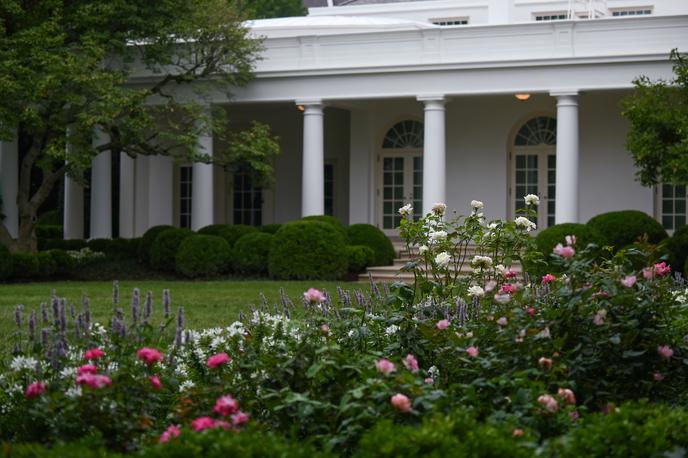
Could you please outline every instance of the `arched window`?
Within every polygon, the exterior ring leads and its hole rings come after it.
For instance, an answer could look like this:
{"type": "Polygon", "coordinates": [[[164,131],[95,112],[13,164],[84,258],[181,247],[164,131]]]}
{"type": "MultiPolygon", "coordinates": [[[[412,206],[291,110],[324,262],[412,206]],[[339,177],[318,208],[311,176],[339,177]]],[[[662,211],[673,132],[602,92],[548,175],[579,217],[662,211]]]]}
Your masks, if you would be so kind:
{"type": "Polygon", "coordinates": [[[411,120],[407,120],[396,123],[387,133],[384,138],[382,147],[386,149],[421,148],[423,148],[424,128],[422,122],[411,120]]]}
{"type": "Polygon", "coordinates": [[[546,116],[540,116],[532,119],[527,122],[521,127],[516,136],[515,141],[516,146],[556,145],[556,119],[546,116]]]}

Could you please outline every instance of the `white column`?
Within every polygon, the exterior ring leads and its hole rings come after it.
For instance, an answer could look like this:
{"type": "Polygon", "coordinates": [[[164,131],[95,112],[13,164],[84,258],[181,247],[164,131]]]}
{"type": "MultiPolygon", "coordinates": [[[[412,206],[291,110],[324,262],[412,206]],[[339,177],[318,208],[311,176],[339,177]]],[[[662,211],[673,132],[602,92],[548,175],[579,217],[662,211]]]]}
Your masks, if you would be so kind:
{"type": "Polygon", "coordinates": [[[424,102],[424,139],[423,162],[423,214],[429,213],[434,203],[442,202],[446,204],[446,149],[445,126],[445,100],[443,96],[419,96],[418,100],[424,102]]]}
{"type": "Polygon", "coordinates": [[[135,166],[136,160],[123,152],[120,155],[119,199],[119,238],[133,238],[135,235],[135,221],[134,217],[135,207],[135,166]]]}
{"type": "Polygon", "coordinates": [[[16,133],[13,140],[0,142],[0,195],[2,198],[2,207],[0,211],[4,214],[4,218],[2,222],[13,238],[17,238],[18,226],[18,211],[17,204],[18,182],[19,169],[18,168],[18,151],[16,133]]]}
{"type": "MultiPolygon", "coordinates": [[[[112,238],[112,183],[111,150],[100,152],[92,161],[91,176],[90,229],[90,239],[112,238]]],[[[97,147],[110,141],[108,136],[101,131],[97,130],[94,134],[93,146],[97,147]]]]}
{"type": "Polygon", "coordinates": [[[578,107],[578,92],[574,90],[550,92],[557,100],[557,128],[556,151],[556,189],[555,224],[568,223],[577,223],[579,219],[579,202],[578,198],[579,188],[579,130],[578,107]]]}
{"type": "Polygon", "coordinates": [[[302,169],[302,216],[317,215],[324,215],[324,114],[322,100],[309,100],[307,101],[296,101],[297,106],[303,107],[304,117],[302,169]]]}
{"type": "MultiPolygon", "coordinates": [[[[214,208],[213,191],[214,187],[213,172],[213,165],[198,162],[193,164],[192,189],[191,224],[194,231],[214,223],[214,208]]],[[[211,157],[213,156],[213,138],[212,133],[204,133],[198,137],[198,146],[200,154],[205,154],[211,157]]]]}

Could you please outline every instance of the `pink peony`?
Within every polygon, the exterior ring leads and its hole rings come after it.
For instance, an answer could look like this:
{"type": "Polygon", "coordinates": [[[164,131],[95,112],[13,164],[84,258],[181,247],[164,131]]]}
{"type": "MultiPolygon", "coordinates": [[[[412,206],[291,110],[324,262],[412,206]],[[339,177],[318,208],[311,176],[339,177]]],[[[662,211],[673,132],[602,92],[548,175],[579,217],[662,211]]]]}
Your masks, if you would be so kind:
{"type": "Polygon", "coordinates": [[[403,363],[406,368],[413,373],[417,373],[419,371],[419,367],[417,359],[411,354],[409,354],[404,358],[403,363]]]}
{"type": "Polygon", "coordinates": [[[175,437],[179,437],[181,433],[181,430],[179,425],[170,425],[162,434],[160,437],[159,442],[161,443],[165,443],[169,442],[170,439],[175,437]]]}
{"type": "Polygon", "coordinates": [[[212,356],[208,358],[207,365],[210,368],[216,368],[221,365],[225,364],[231,361],[233,359],[227,354],[223,352],[212,356]]]}
{"type": "Polygon", "coordinates": [[[213,409],[214,412],[226,417],[227,416],[238,412],[239,406],[239,402],[230,395],[226,395],[218,398],[213,409]]]}
{"type": "Polygon", "coordinates": [[[93,365],[81,365],[77,370],[77,375],[90,374],[96,374],[97,372],[97,367],[93,365]]]}
{"type": "Polygon", "coordinates": [[[105,354],[101,349],[97,348],[93,348],[88,350],[84,353],[84,359],[88,360],[97,359],[98,359],[104,356],[105,354]]]}
{"type": "Polygon", "coordinates": [[[314,288],[311,288],[304,292],[303,296],[306,301],[310,303],[319,304],[323,303],[326,299],[325,294],[319,290],[314,288]]]}
{"type": "Polygon", "coordinates": [[[85,385],[91,388],[96,389],[102,388],[106,386],[111,386],[112,382],[110,378],[104,375],[86,373],[78,376],[77,375],[76,382],[79,385],[85,385]]]}
{"type": "Polygon", "coordinates": [[[538,361],[538,365],[542,368],[546,370],[550,370],[551,369],[553,364],[553,360],[549,358],[543,357],[541,357],[538,361]]]}
{"type": "Polygon", "coordinates": [[[162,388],[162,384],[158,376],[153,375],[149,377],[149,380],[154,390],[159,390],[162,388]]]}
{"type": "Polygon", "coordinates": [[[450,323],[451,322],[445,319],[443,319],[439,321],[436,324],[437,329],[442,330],[443,330],[449,327],[450,323]]]}
{"type": "Polygon", "coordinates": [[[500,326],[506,326],[508,323],[508,321],[506,317],[501,317],[495,322],[500,326]]]}
{"type": "Polygon", "coordinates": [[[558,408],[558,403],[555,398],[548,394],[538,396],[537,402],[548,412],[553,413],[557,412],[558,408]]]}
{"type": "Polygon", "coordinates": [[[549,274],[544,275],[541,280],[542,284],[547,284],[556,281],[556,277],[552,274],[547,273],[549,274]]]}
{"type": "Polygon", "coordinates": [[[575,251],[573,247],[569,246],[564,246],[561,244],[557,244],[553,250],[553,253],[561,257],[566,258],[571,258],[575,255],[575,251]]]}
{"type": "Polygon", "coordinates": [[[663,381],[665,377],[663,374],[659,373],[654,373],[653,375],[653,379],[656,381],[663,381]]]}
{"type": "Polygon", "coordinates": [[[630,288],[636,284],[637,278],[635,275],[630,275],[621,279],[620,282],[624,287],[629,288],[630,288]]]}
{"type": "Polygon", "coordinates": [[[654,265],[654,272],[659,276],[663,276],[668,275],[671,271],[671,267],[666,264],[666,262],[662,262],[654,265]]]}
{"type": "Polygon", "coordinates": [[[478,347],[473,346],[466,348],[466,353],[471,357],[476,357],[479,355],[479,351],[478,347]]]}
{"type": "Polygon", "coordinates": [[[232,424],[235,428],[243,425],[248,422],[249,418],[249,416],[247,413],[240,411],[239,411],[231,416],[232,424]]]}
{"type": "Polygon", "coordinates": [[[382,358],[384,359],[377,360],[375,363],[376,369],[381,373],[388,375],[391,373],[396,371],[396,366],[392,362],[387,359],[382,358]]]}
{"type": "Polygon", "coordinates": [[[398,411],[406,413],[411,411],[411,402],[409,398],[403,394],[398,393],[391,397],[390,402],[398,411]]]}
{"type": "Polygon", "coordinates": [[[577,404],[576,403],[576,399],[575,395],[572,390],[571,390],[567,388],[559,388],[557,394],[558,397],[564,400],[566,404],[573,405],[577,404]]]}
{"type": "Polygon", "coordinates": [[[163,359],[163,356],[161,352],[154,348],[145,347],[138,350],[137,355],[138,358],[144,361],[145,364],[149,366],[163,359]]]}
{"type": "Polygon", "coordinates": [[[206,416],[197,418],[192,421],[191,426],[193,430],[198,432],[215,427],[215,421],[213,418],[206,416]]]}
{"type": "Polygon", "coordinates": [[[667,359],[672,357],[674,352],[673,351],[668,345],[663,345],[665,346],[659,346],[657,349],[658,354],[663,358],[667,359]]]}
{"type": "Polygon", "coordinates": [[[25,392],[25,397],[28,399],[32,399],[38,397],[44,393],[47,389],[45,383],[39,381],[35,381],[28,386],[25,392]]]}

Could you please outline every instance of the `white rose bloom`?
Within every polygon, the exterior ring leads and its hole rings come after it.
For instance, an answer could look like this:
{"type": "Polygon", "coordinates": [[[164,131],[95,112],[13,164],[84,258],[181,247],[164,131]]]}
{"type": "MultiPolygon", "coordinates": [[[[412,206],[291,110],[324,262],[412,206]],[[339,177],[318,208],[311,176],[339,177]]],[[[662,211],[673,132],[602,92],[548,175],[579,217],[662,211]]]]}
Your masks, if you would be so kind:
{"type": "Polygon", "coordinates": [[[435,258],[435,262],[438,266],[439,268],[444,269],[448,266],[450,261],[451,261],[451,257],[447,252],[443,252],[438,254],[435,258]]]}
{"type": "Polygon", "coordinates": [[[494,297],[495,301],[501,304],[505,304],[511,301],[511,296],[508,294],[496,294],[494,297]]]}
{"type": "Polygon", "coordinates": [[[400,327],[396,325],[391,325],[385,329],[385,334],[389,336],[395,334],[399,331],[400,327]]]}
{"type": "Polygon", "coordinates": [[[424,245],[421,245],[418,249],[419,254],[422,255],[426,253],[429,249],[428,246],[424,245]]]}
{"type": "Polygon", "coordinates": [[[484,296],[485,292],[483,288],[479,286],[475,285],[468,288],[468,294],[473,297],[480,297],[484,296]]]}
{"type": "Polygon", "coordinates": [[[412,215],[413,211],[413,208],[411,204],[407,204],[398,209],[399,214],[403,216],[405,216],[412,215]]]}
{"type": "Polygon", "coordinates": [[[495,270],[498,274],[503,276],[504,274],[507,270],[505,266],[501,264],[500,264],[495,267],[495,270]]]}
{"type": "Polygon", "coordinates": [[[431,209],[433,213],[440,216],[444,214],[446,210],[447,206],[446,204],[442,203],[434,203],[431,209]]]}
{"type": "Polygon", "coordinates": [[[476,200],[472,200],[471,202],[471,206],[473,210],[477,211],[483,208],[484,207],[484,203],[481,201],[476,200]]]}
{"type": "Polygon", "coordinates": [[[528,232],[537,228],[536,224],[531,221],[528,218],[521,216],[516,218],[514,222],[515,222],[516,226],[524,229],[528,232]]]}
{"type": "Polygon", "coordinates": [[[538,206],[540,202],[540,200],[538,196],[533,194],[529,194],[523,197],[526,205],[531,205],[538,206]]]}
{"type": "Polygon", "coordinates": [[[499,227],[499,224],[496,222],[492,222],[494,223],[490,223],[488,226],[489,229],[495,229],[499,227]]]}
{"type": "Polygon", "coordinates": [[[486,256],[477,255],[475,256],[474,256],[471,262],[472,266],[477,269],[484,270],[482,269],[487,269],[491,267],[493,263],[493,261],[490,257],[486,256]]]}
{"type": "Polygon", "coordinates": [[[439,231],[434,231],[430,232],[429,237],[432,242],[434,242],[443,241],[447,239],[447,232],[441,230],[439,231]]]}

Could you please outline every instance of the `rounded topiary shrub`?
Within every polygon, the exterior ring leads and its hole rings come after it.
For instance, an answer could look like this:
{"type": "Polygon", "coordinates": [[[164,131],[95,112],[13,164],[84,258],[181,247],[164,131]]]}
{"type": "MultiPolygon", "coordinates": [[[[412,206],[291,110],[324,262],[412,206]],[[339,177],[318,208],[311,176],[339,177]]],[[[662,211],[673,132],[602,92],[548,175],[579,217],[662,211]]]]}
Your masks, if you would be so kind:
{"type": "Polygon", "coordinates": [[[140,261],[150,265],[150,261],[152,246],[155,240],[160,233],[168,229],[173,228],[173,226],[167,225],[158,225],[150,228],[145,232],[140,241],[138,245],[138,257],[140,261]]]}
{"type": "Polygon", "coordinates": [[[317,221],[295,221],[286,224],[275,234],[268,257],[268,268],[270,276],[279,279],[339,279],[346,274],[348,265],[346,246],[344,236],[330,224],[317,221]]]}
{"type": "Polygon", "coordinates": [[[346,247],[347,251],[348,267],[349,272],[355,273],[359,273],[363,271],[368,267],[372,265],[375,259],[375,253],[371,247],[363,245],[351,245],[346,247]]]}
{"type": "Polygon", "coordinates": [[[30,279],[38,277],[39,273],[39,263],[38,258],[35,254],[25,253],[12,253],[13,261],[13,272],[15,278],[19,278],[30,279]]]}
{"type": "Polygon", "coordinates": [[[279,224],[268,224],[258,227],[259,231],[271,234],[275,234],[281,227],[283,225],[279,224]]]}
{"type": "Polygon", "coordinates": [[[686,273],[685,266],[688,259],[688,226],[684,226],[674,232],[673,236],[665,240],[664,246],[669,254],[669,263],[673,269],[681,272],[686,273]]]}
{"type": "Polygon", "coordinates": [[[346,228],[350,245],[362,245],[370,247],[373,251],[375,255],[374,260],[372,265],[377,266],[391,265],[396,255],[393,245],[389,238],[378,228],[369,224],[355,224],[346,228]]]}
{"type": "Polygon", "coordinates": [[[271,244],[274,238],[273,234],[262,232],[255,232],[242,236],[236,243],[234,247],[232,257],[234,269],[240,274],[251,275],[263,275],[267,274],[268,268],[268,257],[271,244]]]}
{"type": "Polygon", "coordinates": [[[259,231],[256,227],[246,225],[238,224],[236,225],[212,225],[201,228],[198,232],[199,234],[219,236],[225,239],[230,246],[230,248],[234,246],[238,239],[247,234],[259,231]]]}
{"type": "Polygon", "coordinates": [[[326,215],[312,215],[301,218],[302,221],[317,221],[329,224],[339,231],[345,238],[348,244],[348,238],[346,228],[342,222],[338,219],[332,216],[326,215]]]}
{"type": "Polygon", "coordinates": [[[584,249],[588,244],[593,243],[599,245],[603,243],[602,239],[595,229],[585,224],[569,223],[564,223],[551,226],[539,232],[535,239],[536,244],[538,251],[548,256],[557,244],[565,244],[565,237],[568,235],[575,235],[576,239],[576,245],[577,249],[584,249]]]}
{"type": "Polygon", "coordinates": [[[592,218],[587,224],[599,233],[603,244],[613,246],[616,251],[637,241],[641,237],[648,236],[648,242],[655,244],[660,242],[667,237],[667,233],[658,221],[650,216],[640,211],[632,210],[626,210],[601,214],[592,218]]]}
{"type": "Polygon", "coordinates": [[[176,271],[182,275],[192,278],[216,276],[226,270],[230,254],[230,247],[226,240],[221,237],[209,235],[197,234],[185,238],[181,243],[177,251],[175,258],[176,271]]]}
{"type": "Polygon", "coordinates": [[[8,249],[4,245],[0,245],[0,280],[4,280],[10,278],[13,273],[13,257],[10,253],[8,249]]]}
{"type": "Polygon", "coordinates": [[[158,234],[152,245],[151,249],[150,264],[154,269],[166,271],[175,271],[175,258],[179,247],[186,238],[195,234],[190,229],[182,228],[168,228],[158,234]]]}

